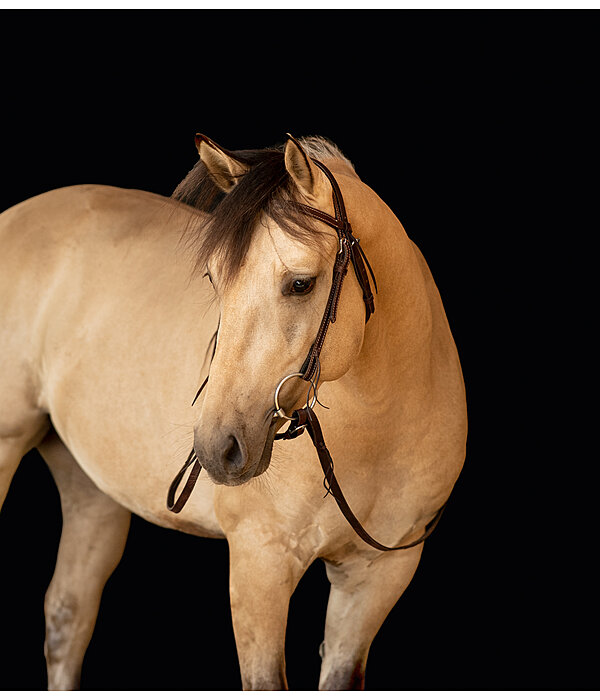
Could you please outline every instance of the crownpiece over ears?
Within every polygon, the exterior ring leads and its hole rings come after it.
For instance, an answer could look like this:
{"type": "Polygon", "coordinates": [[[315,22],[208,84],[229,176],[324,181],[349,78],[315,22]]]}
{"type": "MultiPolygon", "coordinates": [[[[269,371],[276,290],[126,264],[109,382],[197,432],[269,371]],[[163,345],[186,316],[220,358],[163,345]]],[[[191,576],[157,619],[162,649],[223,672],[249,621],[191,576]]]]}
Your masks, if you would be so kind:
{"type": "Polygon", "coordinates": [[[200,158],[206,167],[211,177],[217,186],[225,192],[230,192],[237,184],[239,179],[249,171],[249,166],[236,158],[232,153],[227,151],[219,146],[203,134],[197,133],[195,137],[195,142],[200,158]]]}

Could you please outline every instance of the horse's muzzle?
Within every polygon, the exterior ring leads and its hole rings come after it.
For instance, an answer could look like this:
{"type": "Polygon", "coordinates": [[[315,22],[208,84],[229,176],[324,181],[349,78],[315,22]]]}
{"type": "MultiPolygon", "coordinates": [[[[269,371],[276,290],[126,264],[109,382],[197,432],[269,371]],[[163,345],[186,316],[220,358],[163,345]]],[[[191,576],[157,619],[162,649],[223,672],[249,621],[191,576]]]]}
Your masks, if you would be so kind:
{"type": "Polygon", "coordinates": [[[254,456],[242,434],[234,431],[224,431],[220,434],[211,433],[210,439],[204,439],[200,430],[195,434],[194,443],[194,449],[200,463],[214,483],[229,486],[235,486],[240,485],[261,474],[269,467],[275,430],[273,425],[268,431],[262,444],[259,449],[254,451],[254,456]]]}

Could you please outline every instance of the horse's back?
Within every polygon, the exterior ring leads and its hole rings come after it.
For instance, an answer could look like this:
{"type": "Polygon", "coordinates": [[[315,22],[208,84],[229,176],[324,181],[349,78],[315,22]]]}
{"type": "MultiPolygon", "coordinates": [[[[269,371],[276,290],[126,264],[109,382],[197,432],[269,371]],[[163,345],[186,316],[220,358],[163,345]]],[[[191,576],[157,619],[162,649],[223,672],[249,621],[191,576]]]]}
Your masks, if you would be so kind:
{"type": "MultiPolygon", "coordinates": [[[[50,191],[21,202],[0,214],[0,297],[3,301],[3,309],[20,294],[19,303],[21,310],[24,297],[32,297],[34,289],[47,290],[50,279],[69,262],[75,252],[82,243],[89,245],[91,236],[102,246],[111,240],[114,244],[139,230],[145,218],[152,216],[152,210],[164,209],[171,200],[150,193],[98,185],[78,185],[50,191]]],[[[35,299],[36,305],[41,301],[39,294],[35,299]]]]}
{"type": "Polygon", "coordinates": [[[137,223],[134,228],[139,230],[139,223],[152,211],[175,205],[172,200],[152,193],[103,185],[76,185],[52,190],[32,197],[11,207],[0,214],[0,264],[4,267],[10,264],[10,255],[18,254],[22,271],[27,269],[27,263],[39,258],[47,260],[48,253],[70,245],[70,241],[90,234],[116,237],[130,235],[132,222],[137,223]],[[88,225],[101,218],[108,220],[112,217],[117,224],[100,229],[88,225]]]}

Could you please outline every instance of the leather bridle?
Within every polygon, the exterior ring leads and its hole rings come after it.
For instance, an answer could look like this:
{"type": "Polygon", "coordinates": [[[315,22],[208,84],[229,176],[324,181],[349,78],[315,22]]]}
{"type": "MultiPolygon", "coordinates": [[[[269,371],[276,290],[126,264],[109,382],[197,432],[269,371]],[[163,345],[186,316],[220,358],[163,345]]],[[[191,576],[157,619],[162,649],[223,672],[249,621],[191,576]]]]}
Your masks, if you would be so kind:
{"type": "MultiPolygon", "coordinates": [[[[438,523],[446,504],[439,509],[432,520],[428,523],[422,536],[408,544],[389,547],[375,540],[363,527],[350,508],[335,477],[333,460],[325,444],[321,428],[313,407],[317,399],[317,385],[320,372],[320,355],[330,324],[335,323],[343,282],[351,262],[362,291],[366,311],[365,324],[375,311],[373,295],[369,280],[369,273],[377,293],[375,276],[357,238],[353,234],[339,186],[330,170],[318,160],[312,159],[314,163],[325,175],[331,184],[334,210],[334,216],[303,203],[296,203],[297,207],[306,214],[333,228],[337,232],[339,246],[334,265],[331,288],[323,316],[315,339],[299,372],[288,375],[279,382],[275,391],[273,418],[283,418],[291,421],[287,431],[275,435],[275,439],[295,439],[306,430],[313,441],[324,475],[324,485],[327,492],[333,495],[342,513],[357,534],[369,545],[382,551],[408,549],[421,543],[432,533],[438,523]],[[278,398],[282,385],[293,377],[300,377],[311,384],[313,396],[311,401],[309,388],[306,405],[287,416],[279,404],[278,398]]],[[[193,450],[170,486],[167,497],[167,508],[174,513],[180,512],[191,494],[201,470],[201,466],[193,450]],[[191,466],[192,470],[178,498],[175,501],[175,494],[186,472],[191,466]]],[[[208,376],[195,396],[194,403],[208,382],[208,376]]]]}

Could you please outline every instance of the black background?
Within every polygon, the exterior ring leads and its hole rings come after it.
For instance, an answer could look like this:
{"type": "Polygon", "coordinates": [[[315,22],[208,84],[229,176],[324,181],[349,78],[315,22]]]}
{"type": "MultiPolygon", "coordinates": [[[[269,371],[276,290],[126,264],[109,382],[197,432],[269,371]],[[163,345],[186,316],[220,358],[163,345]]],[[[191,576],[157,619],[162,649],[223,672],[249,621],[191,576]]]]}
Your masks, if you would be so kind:
{"type": "MultiPolygon", "coordinates": [[[[571,158],[587,159],[591,142],[585,130],[593,93],[595,12],[537,11],[282,11],[53,11],[2,12],[1,209],[54,187],[83,183],[102,183],[169,194],[197,160],[192,136],[199,130],[228,149],[268,146],[282,141],[285,133],[328,136],[352,159],[360,176],[390,205],[427,258],[442,296],[462,361],[469,402],[470,427],[467,462],[438,530],[427,544],[416,577],[383,626],[372,647],[367,673],[367,689],[590,689],[598,686],[593,640],[597,630],[596,606],[587,594],[591,573],[585,569],[597,548],[583,549],[589,472],[576,453],[577,440],[561,448],[573,409],[559,393],[576,369],[562,360],[560,344],[575,326],[566,293],[566,271],[578,273],[582,230],[564,224],[567,191],[578,171],[571,158]]],[[[83,665],[82,689],[237,689],[240,682],[228,604],[228,544],[162,530],[134,517],[124,559],[107,585],[94,637],[83,665]]],[[[17,473],[0,517],[0,607],[2,618],[2,689],[45,688],[43,596],[52,574],[61,523],[58,495],[46,467],[36,454],[29,454],[17,473]]],[[[291,689],[317,688],[327,588],[322,564],[311,567],[293,597],[288,627],[287,662],[291,689]]]]}

